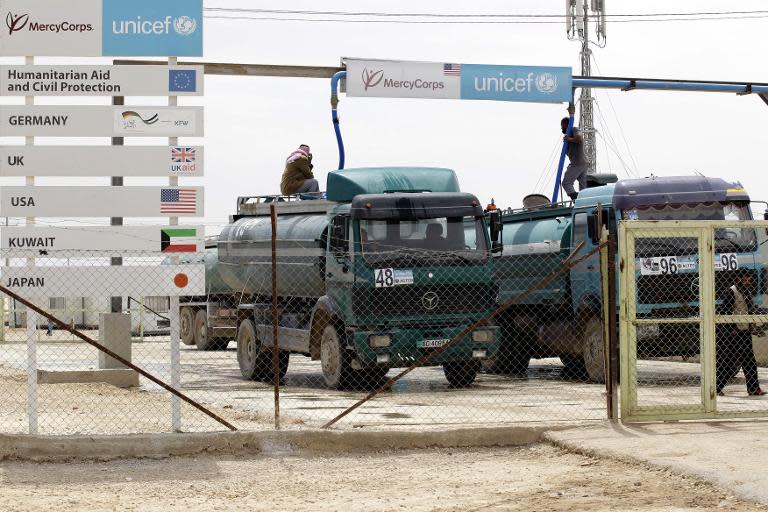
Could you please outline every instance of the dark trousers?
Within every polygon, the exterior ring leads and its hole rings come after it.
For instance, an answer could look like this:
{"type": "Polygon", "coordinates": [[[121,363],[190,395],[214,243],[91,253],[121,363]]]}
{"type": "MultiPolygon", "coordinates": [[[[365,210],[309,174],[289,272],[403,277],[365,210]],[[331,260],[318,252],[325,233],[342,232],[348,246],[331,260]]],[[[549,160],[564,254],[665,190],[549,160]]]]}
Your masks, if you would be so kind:
{"type": "Polygon", "coordinates": [[[731,325],[726,325],[717,332],[716,361],[717,390],[719,393],[738,372],[742,368],[746,381],[747,392],[751,393],[759,389],[758,371],[752,344],[752,336],[750,331],[742,331],[731,325]]]}

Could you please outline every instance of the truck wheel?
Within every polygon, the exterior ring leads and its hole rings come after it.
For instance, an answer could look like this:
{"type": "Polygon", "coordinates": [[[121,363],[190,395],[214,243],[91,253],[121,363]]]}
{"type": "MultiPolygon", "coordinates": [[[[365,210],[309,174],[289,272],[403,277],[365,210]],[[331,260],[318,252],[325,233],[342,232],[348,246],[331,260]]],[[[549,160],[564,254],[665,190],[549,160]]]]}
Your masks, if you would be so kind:
{"type": "Polygon", "coordinates": [[[583,356],[570,354],[561,354],[559,357],[564,367],[563,371],[564,377],[575,378],[585,378],[587,375],[583,356]]]}
{"type": "Polygon", "coordinates": [[[201,309],[195,313],[195,321],[193,325],[193,330],[195,334],[195,345],[197,346],[197,350],[214,350],[214,345],[208,337],[208,311],[201,309]]]}
{"type": "Polygon", "coordinates": [[[186,345],[194,345],[194,336],[193,327],[194,317],[192,308],[188,307],[182,307],[179,314],[180,326],[180,338],[182,343],[186,345]]]}
{"type": "MultiPolygon", "coordinates": [[[[257,337],[255,327],[252,321],[248,319],[244,319],[239,326],[237,334],[237,358],[242,376],[249,380],[259,380],[269,382],[273,381],[272,351],[268,348],[263,346],[261,342],[257,337]]],[[[290,352],[281,350],[279,354],[279,378],[284,379],[288,369],[290,352]]]]}
{"type": "Polygon", "coordinates": [[[604,343],[603,338],[603,325],[599,318],[593,316],[588,319],[584,327],[583,342],[583,357],[586,374],[592,382],[605,383],[604,343]]]}
{"type": "Polygon", "coordinates": [[[354,379],[351,379],[353,370],[350,365],[351,358],[345,346],[343,345],[336,326],[331,323],[326,325],[322,333],[320,345],[321,361],[321,365],[325,382],[328,387],[336,389],[340,389],[350,384],[354,384],[354,379]]]}
{"type": "Polygon", "coordinates": [[[530,363],[533,341],[530,335],[526,335],[524,331],[511,325],[511,321],[502,326],[501,332],[502,338],[500,345],[490,364],[490,371],[494,373],[517,375],[524,375],[527,371],[530,363]]]}
{"type": "Polygon", "coordinates": [[[447,380],[452,387],[469,387],[474,381],[480,368],[480,360],[473,360],[471,361],[464,361],[444,363],[443,368],[444,374],[447,380]]]}
{"type": "Polygon", "coordinates": [[[370,368],[358,371],[354,374],[363,388],[367,390],[371,390],[379,388],[383,384],[385,376],[390,368],[370,368]]]}

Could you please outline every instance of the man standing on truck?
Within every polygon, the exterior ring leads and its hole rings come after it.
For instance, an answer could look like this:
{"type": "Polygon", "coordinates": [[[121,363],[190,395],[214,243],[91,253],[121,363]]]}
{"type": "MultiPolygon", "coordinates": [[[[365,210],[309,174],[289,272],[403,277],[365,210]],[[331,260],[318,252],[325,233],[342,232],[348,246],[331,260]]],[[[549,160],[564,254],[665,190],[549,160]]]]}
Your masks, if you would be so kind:
{"type": "Polygon", "coordinates": [[[587,168],[583,145],[583,137],[578,128],[574,126],[572,130],[572,135],[567,135],[567,129],[570,121],[568,117],[564,117],[561,121],[561,125],[562,133],[565,134],[564,141],[568,142],[567,154],[569,159],[569,164],[561,181],[562,186],[568,196],[575,202],[578,195],[574,187],[574,183],[578,180],[579,186],[579,190],[583,190],[586,186],[587,168]]]}
{"type": "Polygon", "coordinates": [[[284,195],[290,195],[306,193],[319,193],[319,184],[312,172],[313,167],[312,160],[312,155],[308,145],[302,144],[295,151],[291,153],[287,159],[281,182],[281,193],[284,195]]]}

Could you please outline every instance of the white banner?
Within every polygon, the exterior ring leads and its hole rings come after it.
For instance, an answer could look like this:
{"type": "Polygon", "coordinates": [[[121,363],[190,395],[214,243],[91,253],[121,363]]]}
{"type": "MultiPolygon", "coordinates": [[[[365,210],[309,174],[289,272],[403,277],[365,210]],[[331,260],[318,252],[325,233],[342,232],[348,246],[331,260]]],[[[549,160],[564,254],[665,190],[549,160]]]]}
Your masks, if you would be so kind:
{"type": "Polygon", "coordinates": [[[203,94],[204,80],[204,66],[193,66],[171,67],[158,65],[134,66],[80,66],[46,65],[20,66],[0,66],[0,96],[165,96],[169,95],[184,96],[198,96],[203,94]]]}
{"type": "Polygon", "coordinates": [[[131,296],[136,298],[152,296],[187,295],[205,295],[205,274],[204,265],[198,264],[184,265],[134,266],[97,266],[75,267],[63,266],[39,267],[3,267],[0,282],[6,287],[24,297],[90,297],[131,296]]]}
{"type": "Polygon", "coordinates": [[[0,106],[0,136],[32,136],[77,137],[105,136],[116,137],[145,136],[159,137],[202,136],[204,123],[203,116],[203,107],[144,107],[122,106],[5,106],[0,106]]]}
{"type": "MultiPolygon", "coordinates": [[[[48,253],[50,255],[57,251],[84,251],[117,253],[123,251],[135,251],[161,253],[195,253],[204,251],[205,229],[201,226],[69,226],[65,227],[0,227],[0,248],[13,255],[32,256],[48,253]]],[[[65,254],[61,257],[76,255],[65,254]]]]}
{"type": "Polygon", "coordinates": [[[0,56],[80,56],[84,57],[117,56],[203,56],[203,9],[201,0],[2,0],[2,16],[5,21],[0,37],[0,56]]]}
{"type": "Polygon", "coordinates": [[[105,146],[0,146],[0,176],[185,176],[204,176],[204,148],[200,146],[105,146]]]}
{"type": "Polygon", "coordinates": [[[385,60],[365,60],[345,59],[347,72],[346,87],[348,96],[450,99],[460,99],[460,73],[452,71],[452,66],[459,65],[429,62],[389,61],[385,60]]]}
{"type": "Polygon", "coordinates": [[[13,187],[0,187],[0,216],[15,217],[190,217],[204,216],[203,199],[203,187],[122,186],[118,187],[104,186],[61,187],[51,186],[13,187]]]}
{"type": "Polygon", "coordinates": [[[102,38],[102,0],[3,0],[0,13],[5,21],[0,36],[0,55],[9,56],[101,56],[102,38]]]}

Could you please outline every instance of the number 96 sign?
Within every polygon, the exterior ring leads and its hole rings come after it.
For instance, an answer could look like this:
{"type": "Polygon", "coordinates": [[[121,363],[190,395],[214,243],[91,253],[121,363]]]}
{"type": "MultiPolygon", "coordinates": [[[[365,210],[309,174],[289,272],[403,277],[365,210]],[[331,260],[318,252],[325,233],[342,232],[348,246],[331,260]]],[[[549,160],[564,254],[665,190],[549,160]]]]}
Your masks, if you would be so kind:
{"type": "MultiPolygon", "coordinates": [[[[696,271],[696,261],[681,261],[681,257],[677,256],[662,256],[662,257],[640,258],[640,269],[642,275],[659,275],[676,274],[682,271],[696,271]]],[[[716,271],[730,271],[739,269],[738,257],[736,253],[715,254],[714,266],[716,271]]]]}

